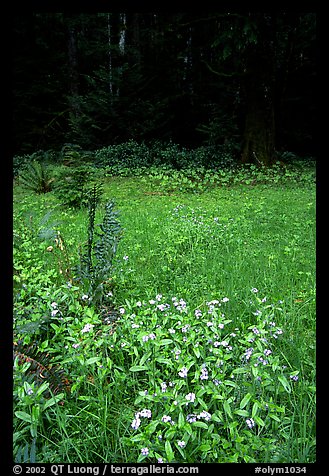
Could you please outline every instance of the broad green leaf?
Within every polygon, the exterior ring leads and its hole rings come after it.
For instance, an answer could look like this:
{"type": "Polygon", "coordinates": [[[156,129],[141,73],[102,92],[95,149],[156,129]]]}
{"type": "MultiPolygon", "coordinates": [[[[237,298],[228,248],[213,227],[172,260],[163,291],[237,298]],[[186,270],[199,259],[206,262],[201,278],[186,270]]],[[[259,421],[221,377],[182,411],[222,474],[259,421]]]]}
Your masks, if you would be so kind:
{"type": "Polygon", "coordinates": [[[29,423],[33,422],[32,421],[31,415],[27,414],[26,412],[20,411],[16,411],[15,414],[16,417],[20,419],[29,423]]]}
{"type": "Polygon", "coordinates": [[[200,356],[201,355],[198,347],[193,347],[193,351],[195,354],[198,359],[200,356]]]}
{"type": "Polygon", "coordinates": [[[185,423],[184,415],[181,413],[180,412],[178,419],[178,427],[179,429],[183,428],[183,427],[185,423]]]}
{"type": "Polygon", "coordinates": [[[250,400],[252,396],[252,395],[253,394],[247,393],[241,401],[240,404],[240,409],[242,409],[247,405],[250,400]]]}
{"type": "Polygon", "coordinates": [[[146,361],[152,354],[151,352],[146,353],[148,354],[143,355],[139,363],[140,366],[144,366],[143,365],[146,361]]]}
{"type": "Polygon", "coordinates": [[[258,411],[259,406],[258,402],[255,402],[252,408],[252,418],[255,419],[255,417],[258,411]]]}
{"type": "Polygon", "coordinates": [[[155,360],[160,363],[168,365],[172,365],[172,361],[169,359],[168,359],[161,357],[157,357],[155,360]]]}
{"type": "Polygon", "coordinates": [[[159,341],[158,344],[159,346],[171,344],[174,341],[171,339],[163,339],[159,341]]]}
{"type": "Polygon", "coordinates": [[[225,413],[231,418],[232,418],[232,414],[230,406],[228,402],[226,401],[224,401],[223,406],[225,413]]]}
{"type": "Polygon", "coordinates": [[[146,366],[136,365],[131,367],[130,367],[129,371],[134,372],[144,371],[148,369],[147,368],[146,366]]]}
{"type": "Polygon", "coordinates": [[[171,446],[170,442],[167,440],[165,443],[165,450],[167,459],[169,463],[174,459],[174,453],[171,446]]]}
{"type": "Polygon", "coordinates": [[[198,451],[206,452],[210,450],[211,450],[211,445],[207,443],[206,444],[202,444],[198,449],[200,450],[198,451]]]}
{"type": "Polygon", "coordinates": [[[194,427],[198,427],[206,429],[208,429],[208,425],[205,422],[197,421],[191,424],[193,425],[190,426],[194,427]]]}
{"type": "Polygon", "coordinates": [[[285,377],[283,376],[278,376],[278,379],[286,391],[289,393],[291,392],[291,388],[289,383],[285,377]]]}
{"type": "Polygon", "coordinates": [[[233,413],[243,417],[247,417],[249,416],[249,412],[248,412],[245,410],[241,410],[237,409],[239,410],[235,410],[233,413]]]}
{"type": "Polygon", "coordinates": [[[63,399],[65,395],[63,394],[65,393],[61,393],[55,396],[54,396],[45,403],[43,407],[44,410],[51,406],[52,406],[58,402],[59,401],[63,399]]]}
{"type": "Polygon", "coordinates": [[[88,359],[87,359],[85,363],[85,365],[90,365],[94,363],[99,361],[100,359],[100,357],[92,357],[88,359]]]}
{"type": "Polygon", "coordinates": [[[254,416],[254,420],[256,424],[263,427],[264,425],[265,427],[265,422],[258,416],[254,416]]]}
{"type": "Polygon", "coordinates": [[[276,415],[271,413],[270,412],[269,417],[278,422],[281,422],[281,419],[276,415]]]}

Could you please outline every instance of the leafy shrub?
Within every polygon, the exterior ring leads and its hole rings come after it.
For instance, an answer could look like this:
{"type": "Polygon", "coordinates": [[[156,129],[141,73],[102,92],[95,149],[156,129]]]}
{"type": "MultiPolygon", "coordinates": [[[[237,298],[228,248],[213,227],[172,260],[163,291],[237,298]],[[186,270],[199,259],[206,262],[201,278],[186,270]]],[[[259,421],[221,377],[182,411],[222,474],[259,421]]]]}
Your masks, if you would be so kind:
{"type": "Polygon", "coordinates": [[[56,185],[54,189],[56,195],[63,205],[74,208],[86,207],[88,204],[88,195],[90,188],[90,184],[94,176],[93,169],[86,165],[80,165],[80,166],[73,168],[66,167],[60,171],[59,175],[56,181],[56,185]]]}
{"type": "Polygon", "coordinates": [[[61,160],[66,166],[75,167],[82,165],[86,165],[88,162],[92,162],[94,157],[93,152],[83,150],[78,144],[65,143],[63,146],[60,153],[61,160]]]}
{"type": "Polygon", "coordinates": [[[140,144],[133,140],[128,141],[128,142],[116,145],[112,145],[101,149],[95,152],[95,165],[98,167],[110,167],[116,169],[122,168],[122,167],[130,169],[138,167],[146,167],[150,165],[152,161],[150,150],[146,145],[142,143],[140,144]]]}

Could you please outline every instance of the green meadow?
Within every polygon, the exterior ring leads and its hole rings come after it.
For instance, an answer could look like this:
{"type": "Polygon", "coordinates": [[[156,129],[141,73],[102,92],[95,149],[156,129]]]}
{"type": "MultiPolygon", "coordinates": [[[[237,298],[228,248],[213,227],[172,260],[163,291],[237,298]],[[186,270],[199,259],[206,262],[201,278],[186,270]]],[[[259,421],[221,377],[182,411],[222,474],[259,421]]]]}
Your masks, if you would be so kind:
{"type": "Polygon", "coordinates": [[[54,190],[39,195],[16,183],[14,189],[14,455],[17,462],[30,461],[57,463],[137,462],[192,463],[251,462],[306,463],[315,461],[315,196],[314,169],[307,167],[292,168],[290,174],[258,176],[259,172],[236,171],[229,176],[204,171],[203,178],[159,167],[148,173],[97,174],[96,180],[104,186],[96,212],[95,227],[102,222],[106,202],[113,199],[121,232],[109,278],[102,283],[102,299],[96,302],[91,299],[86,283],[75,279],[75,271],[83,245],[88,239],[88,208],[63,206],[54,190]]]}

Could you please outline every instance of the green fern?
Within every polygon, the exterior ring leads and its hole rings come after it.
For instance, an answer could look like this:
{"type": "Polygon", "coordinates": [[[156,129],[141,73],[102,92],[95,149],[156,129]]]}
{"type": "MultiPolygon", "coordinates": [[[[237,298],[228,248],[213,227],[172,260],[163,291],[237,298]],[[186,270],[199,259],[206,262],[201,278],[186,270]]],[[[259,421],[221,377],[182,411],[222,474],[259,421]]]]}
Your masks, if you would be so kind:
{"type": "Polygon", "coordinates": [[[33,438],[31,445],[28,443],[25,444],[25,446],[22,445],[18,447],[16,455],[14,459],[15,464],[16,463],[36,463],[36,438],[33,438]]]}
{"type": "Polygon", "coordinates": [[[50,176],[45,166],[38,161],[34,160],[26,166],[26,168],[20,173],[19,178],[19,183],[24,187],[28,189],[33,191],[38,194],[43,194],[51,191],[54,178],[50,176]]]}
{"type": "Polygon", "coordinates": [[[100,190],[95,184],[89,194],[89,218],[87,242],[80,250],[80,263],[76,269],[79,279],[86,285],[86,291],[92,298],[94,304],[98,304],[102,303],[104,295],[104,284],[111,276],[117,247],[122,235],[122,228],[117,218],[118,214],[114,209],[115,206],[112,200],[106,203],[105,208],[105,213],[102,223],[95,226],[95,221],[96,209],[100,199],[100,190]],[[96,226],[100,228],[96,232],[96,226]]]}
{"type": "MultiPolygon", "coordinates": [[[[14,349],[13,354],[14,360],[17,358],[20,364],[29,363],[30,365],[26,372],[27,380],[30,380],[40,385],[45,382],[49,382],[49,388],[54,395],[64,390],[69,391],[69,383],[63,371],[58,364],[53,364],[48,353],[38,351],[38,345],[34,344],[27,346],[22,341],[14,342],[14,349]]],[[[50,393],[45,396],[50,397],[50,393]]]]}

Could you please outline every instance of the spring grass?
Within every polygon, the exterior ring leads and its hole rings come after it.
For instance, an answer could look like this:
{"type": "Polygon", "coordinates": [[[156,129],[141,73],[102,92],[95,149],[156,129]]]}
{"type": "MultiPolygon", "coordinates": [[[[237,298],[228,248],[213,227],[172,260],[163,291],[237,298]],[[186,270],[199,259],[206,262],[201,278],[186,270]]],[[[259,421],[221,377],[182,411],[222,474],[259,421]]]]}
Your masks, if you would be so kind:
{"type": "MultiPolygon", "coordinates": [[[[137,177],[107,177],[104,186],[104,200],[115,199],[124,233],[118,249],[116,271],[112,281],[115,306],[125,311],[109,338],[99,344],[86,341],[85,350],[91,353],[72,362],[71,354],[59,353],[59,345],[72,345],[75,333],[67,334],[63,327],[48,345],[56,357],[76,379],[63,405],[52,405],[45,414],[39,428],[38,455],[41,462],[120,462],[155,461],[160,457],[165,461],[193,462],[253,461],[274,462],[311,462],[315,460],[315,187],[309,183],[237,185],[207,189],[199,193],[189,193],[158,186],[152,179],[144,181],[137,177]],[[292,375],[298,370],[298,381],[284,390],[275,373],[269,377],[277,413],[269,420],[260,419],[255,435],[242,428],[241,415],[230,417],[231,410],[226,407],[224,430],[228,449],[215,450],[216,432],[205,422],[191,434],[180,416],[180,440],[188,434],[188,447],[182,449],[168,429],[163,454],[150,436],[160,422],[152,421],[140,438],[132,430],[131,423],[138,408],[138,396],[143,389],[159,387],[161,379],[174,378],[174,362],[172,371],[160,366],[149,367],[156,358],[170,359],[164,348],[154,348],[143,364],[143,348],[129,325],[140,322],[129,317],[140,314],[135,302],[143,302],[140,319],[149,322],[147,332],[153,332],[153,325],[161,325],[162,313],[155,315],[149,301],[162,294],[168,303],[174,296],[188,303],[188,313],[182,317],[193,326],[195,311],[205,307],[207,302],[226,297],[225,314],[228,330],[239,329],[241,353],[244,341],[255,321],[259,306],[271,303],[277,307],[276,324],[285,331],[273,348],[282,368],[292,375]],[[154,444],[150,455],[141,455],[141,446],[154,444]],[[251,289],[257,289],[264,303],[256,302],[251,289]],[[86,366],[86,359],[102,355],[102,359],[86,366]],[[128,371],[136,365],[146,366],[147,371],[128,371]],[[104,350],[110,341],[115,351],[104,350]],[[232,438],[239,441],[234,448],[230,446],[232,438]],[[152,371],[159,376],[152,380],[152,371]],[[157,374],[162,368],[164,375],[157,374]],[[98,366],[105,365],[104,371],[98,366]]],[[[51,220],[63,235],[72,265],[77,259],[79,245],[86,240],[87,210],[62,209],[53,193],[35,196],[15,186],[14,195],[14,232],[17,236],[15,261],[19,264],[14,292],[19,293],[23,284],[41,288],[47,285],[39,278],[30,276],[27,268],[33,267],[58,286],[64,286],[65,280],[58,272],[58,253],[45,251],[55,243],[53,238],[37,238],[44,226],[42,219],[48,211],[52,211],[51,220]]],[[[225,388],[233,409],[235,400],[248,393],[249,383],[245,380],[234,393],[225,388]]],[[[240,406],[242,413],[260,407],[270,398],[266,392],[256,398],[257,391],[253,395],[254,406],[240,406]]],[[[20,421],[16,428],[18,440],[30,441],[20,421]]],[[[196,394],[200,392],[200,405],[212,405],[202,395],[201,387],[195,384],[196,394]]],[[[153,400],[149,402],[157,413],[162,404],[153,400]]],[[[103,332],[97,316],[92,314],[96,328],[103,332]]],[[[214,418],[220,419],[219,408],[214,405],[214,418]]],[[[209,362],[205,349],[199,359],[209,362]]],[[[99,210],[95,222],[101,222],[99,210]]]]}

